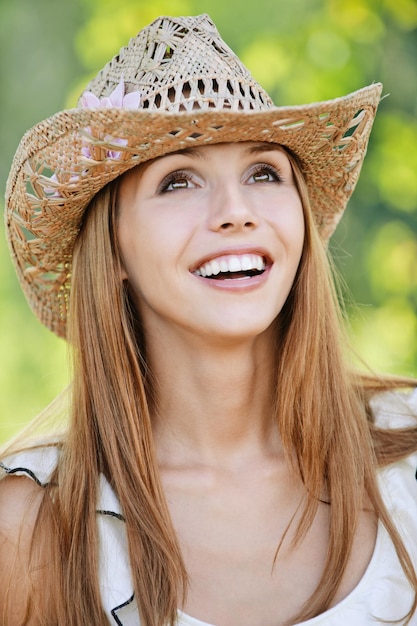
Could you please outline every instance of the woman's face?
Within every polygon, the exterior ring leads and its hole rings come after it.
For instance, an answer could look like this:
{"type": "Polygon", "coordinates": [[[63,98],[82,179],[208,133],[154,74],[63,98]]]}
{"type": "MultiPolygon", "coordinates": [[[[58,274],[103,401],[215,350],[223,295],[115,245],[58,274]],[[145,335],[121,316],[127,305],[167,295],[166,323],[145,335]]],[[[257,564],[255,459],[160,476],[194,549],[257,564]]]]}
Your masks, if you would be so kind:
{"type": "Polygon", "coordinates": [[[303,210],[288,157],[278,145],[259,143],[231,143],[185,149],[139,166],[126,174],[120,183],[118,234],[123,264],[123,279],[127,279],[147,333],[195,333],[212,338],[234,340],[256,336],[268,329],[281,310],[293,283],[302,252],[304,236],[303,210]]]}

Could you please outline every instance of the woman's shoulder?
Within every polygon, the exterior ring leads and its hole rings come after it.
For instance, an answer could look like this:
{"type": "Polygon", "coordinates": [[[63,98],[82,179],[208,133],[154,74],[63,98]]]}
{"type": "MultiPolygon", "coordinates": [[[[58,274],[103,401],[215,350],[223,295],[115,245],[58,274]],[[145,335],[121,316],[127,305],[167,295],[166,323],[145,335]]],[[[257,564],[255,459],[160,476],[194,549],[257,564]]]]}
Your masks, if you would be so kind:
{"type": "Polygon", "coordinates": [[[379,471],[378,476],[380,488],[389,513],[397,525],[409,550],[413,556],[413,561],[417,566],[417,547],[414,540],[410,541],[416,535],[417,527],[417,389],[410,393],[395,391],[385,392],[376,396],[372,403],[372,408],[376,426],[384,430],[388,435],[392,433],[394,442],[397,434],[400,435],[399,442],[410,442],[408,453],[396,454],[397,458],[390,462],[383,464],[379,471]]]}
{"type": "Polygon", "coordinates": [[[9,453],[0,458],[0,472],[9,476],[24,476],[32,479],[32,481],[43,487],[49,483],[58,463],[60,452],[60,446],[58,442],[52,442],[48,443],[40,443],[27,448],[9,453]]]}
{"type": "Polygon", "coordinates": [[[37,566],[41,561],[33,562],[32,542],[33,534],[44,495],[40,480],[26,472],[18,472],[17,464],[9,463],[9,459],[4,459],[7,464],[2,464],[3,476],[0,482],[0,605],[2,609],[2,623],[12,626],[24,623],[27,604],[33,579],[29,580],[28,574],[32,565],[37,566]]]}
{"type": "MultiPolygon", "coordinates": [[[[21,450],[15,451],[0,458],[0,475],[3,474],[0,484],[0,607],[5,606],[4,589],[9,588],[9,596],[24,596],[26,587],[21,583],[28,580],[26,573],[29,568],[30,543],[43,497],[49,484],[55,489],[55,479],[62,454],[62,446],[60,442],[40,444],[21,450]],[[19,575],[16,579],[13,563],[19,565],[19,575]]],[[[102,594],[103,606],[108,616],[115,615],[121,624],[138,624],[137,609],[133,596],[133,590],[128,555],[127,539],[124,519],[119,501],[108,480],[101,473],[98,479],[97,510],[97,525],[99,541],[99,583],[102,594]]],[[[20,621],[14,621],[14,616],[19,614],[14,602],[8,614],[12,616],[10,620],[6,622],[7,626],[26,623],[20,616],[20,621]]]]}
{"type": "Polygon", "coordinates": [[[37,445],[30,448],[14,452],[0,458],[0,532],[3,540],[6,534],[11,539],[14,534],[25,534],[25,529],[29,529],[34,524],[44,493],[44,488],[49,482],[57,464],[59,452],[57,445],[37,445]]]}
{"type": "MultiPolygon", "coordinates": [[[[42,500],[44,494],[42,488],[33,480],[21,476],[17,478],[5,477],[0,483],[0,564],[4,565],[4,559],[14,561],[16,556],[23,557],[25,552],[25,546],[29,544],[42,500]]],[[[4,568],[0,566],[0,570],[4,571],[4,568]]]]}
{"type": "Polygon", "coordinates": [[[383,429],[389,429],[410,428],[417,427],[417,387],[411,391],[407,391],[395,389],[387,391],[374,395],[370,403],[376,427],[383,429]]]}
{"type": "Polygon", "coordinates": [[[16,479],[9,476],[4,476],[0,483],[0,541],[3,546],[6,539],[12,541],[14,537],[20,540],[26,534],[23,529],[33,527],[43,495],[43,490],[38,482],[29,476],[17,475],[16,479]]]}

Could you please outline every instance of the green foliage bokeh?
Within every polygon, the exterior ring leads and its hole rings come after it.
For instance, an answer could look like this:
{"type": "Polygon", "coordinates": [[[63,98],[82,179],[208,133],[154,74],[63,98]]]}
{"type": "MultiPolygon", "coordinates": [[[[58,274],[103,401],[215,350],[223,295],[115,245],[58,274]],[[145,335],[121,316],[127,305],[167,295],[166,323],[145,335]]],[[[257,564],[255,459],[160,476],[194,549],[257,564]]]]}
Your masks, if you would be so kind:
{"type": "MultiPolygon", "coordinates": [[[[60,109],[74,105],[86,82],[142,27],[161,14],[183,14],[210,13],[222,35],[278,104],[295,104],[335,97],[375,81],[383,81],[386,98],[382,99],[363,172],[344,219],[331,243],[336,263],[349,288],[348,305],[349,323],[355,348],[374,369],[412,375],[417,375],[417,75],[417,3],[413,0],[268,0],[229,2],[222,0],[73,0],[64,3],[48,0],[0,0],[0,72],[1,98],[0,121],[2,148],[0,155],[0,181],[3,188],[16,144],[26,129],[60,109]]],[[[68,374],[65,344],[40,325],[28,308],[17,284],[3,233],[0,242],[0,442],[18,430],[67,384],[68,374]]]]}

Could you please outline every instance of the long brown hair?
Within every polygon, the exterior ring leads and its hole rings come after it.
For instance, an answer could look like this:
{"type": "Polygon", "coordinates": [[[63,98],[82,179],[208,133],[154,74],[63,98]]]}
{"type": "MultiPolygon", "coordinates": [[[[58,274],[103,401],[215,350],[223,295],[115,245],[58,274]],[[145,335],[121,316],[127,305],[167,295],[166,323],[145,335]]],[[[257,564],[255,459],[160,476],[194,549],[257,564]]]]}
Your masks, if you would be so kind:
{"type": "MultiPolygon", "coordinates": [[[[280,317],[280,353],[277,376],[276,418],[282,441],[290,462],[305,484],[307,497],[303,516],[297,530],[295,541],[300,541],[312,522],[319,503],[325,497],[330,506],[330,532],[327,559],[323,573],[315,591],[295,620],[300,621],[312,618],[326,609],[335,595],[346,567],[356,530],[359,513],[364,507],[364,494],[368,497],[372,509],[385,526],[393,541],[405,573],[417,593],[417,580],[415,571],[398,533],[387,512],[377,484],[376,469],[379,465],[387,464],[417,449],[417,428],[407,430],[408,440],[403,436],[401,442],[393,443],[396,439],[392,432],[382,431],[373,426],[368,400],[371,388],[379,391],[413,384],[410,380],[383,379],[357,373],[349,365],[347,357],[347,340],[331,261],[314,225],[305,183],[296,157],[289,155],[304,208],[306,229],[304,251],[295,283],[280,317]]],[[[417,607],[416,597],[408,617],[417,607]]]]}
{"type": "MultiPolygon", "coordinates": [[[[153,442],[150,412],[153,384],[146,360],[146,340],[126,285],[121,279],[121,265],[117,241],[117,180],[101,191],[90,204],[74,253],[68,337],[74,357],[71,420],[53,483],[47,488],[36,531],[41,542],[49,541],[42,531],[44,519],[53,519],[56,547],[53,557],[56,578],[48,583],[55,591],[47,601],[54,601],[58,624],[100,626],[106,622],[99,594],[96,519],[96,501],[99,473],[106,476],[118,496],[126,523],[131,567],[141,620],[144,626],[174,625],[187,589],[187,575],[161,485],[153,442]]],[[[326,610],[334,597],[347,564],[365,494],[374,512],[388,530],[408,580],[417,593],[417,580],[413,565],[383,503],[376,480],[376,468],[417,449],[417,429],[407,429],[408,438],[375,428],[367,401],[372,392],[406,383],[355,374],[347,364],[338,302],[325,248],[314,225],[301,169],[295,157],[290,156],[305,213],[306,232],[304,248],[296,279],[279,319],[279,355],[276,374],[276,405],[272,408],[288,458],[305,485],[306,503],[295,541],[300,541],[311,525],[320,499],[329,501],[330,533],[327,562],[316,590],[294,621],[306,620],[326,610]]],[[[416,598],[407,617],[416,611],[416,598]]]]}

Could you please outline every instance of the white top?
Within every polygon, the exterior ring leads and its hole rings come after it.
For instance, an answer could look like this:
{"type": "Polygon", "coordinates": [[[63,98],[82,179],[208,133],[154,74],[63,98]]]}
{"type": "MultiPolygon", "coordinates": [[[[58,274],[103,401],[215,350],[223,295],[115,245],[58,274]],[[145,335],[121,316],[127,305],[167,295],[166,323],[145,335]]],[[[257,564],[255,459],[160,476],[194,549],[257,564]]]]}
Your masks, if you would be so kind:
{"type": "MultiPolygon", "coordinates": [[[[386,620],[398,620],[408,612],[413,598],[413,593],[401,567],[393,545],[384,527],[380,523],[373,555],[364,575],[352,592],[333,608],[314,618],[304,622],[301,626],[374,626],[386,620]]],[[[103,605],[111,623],[120,626],[140,626],[139,614],[134,596],[128,553],[125,525],[118,500],[106,478],[101,477],[97,511],[99,538],[99,566],[100,586],[103,605]]],[[[386,506],[401,535],[415,567],[417,570],[417,452],[404,459],[379,471],[379,483],[386,506]]],[[[41,447],[5,458],[0,465],[8,474],[27,475],[42,485],[46,484],[58,460],[58,450],[54,447],[41,447]]],[[[410,397],[396,393],[386,393],[373,403],[378,425],[393,428],[414,424],[411,414],[417,415],[417,389],[410,397]]],[[[213,626],[179,611],[178,626],[213,626]]],[[[417,614],[410,621],[410,626],[417,626],[417,614]]]]}

